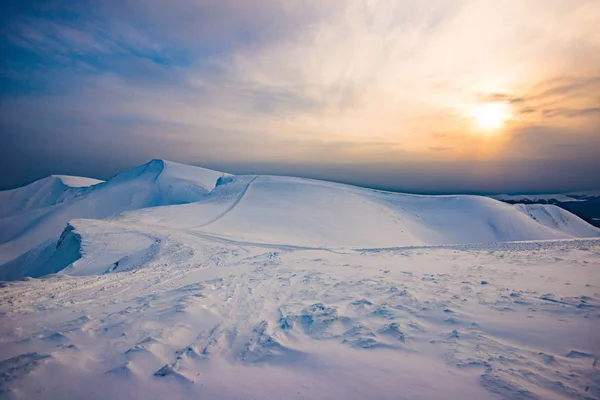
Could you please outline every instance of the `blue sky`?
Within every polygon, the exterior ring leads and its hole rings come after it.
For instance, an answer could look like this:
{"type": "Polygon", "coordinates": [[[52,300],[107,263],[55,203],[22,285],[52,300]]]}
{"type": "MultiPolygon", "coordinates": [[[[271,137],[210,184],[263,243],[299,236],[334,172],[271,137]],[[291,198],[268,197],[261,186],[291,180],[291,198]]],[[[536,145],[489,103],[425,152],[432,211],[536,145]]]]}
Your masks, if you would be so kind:
{"type": "Polygon", "coordinates": [[[430,193],[465,192],[534,192],[598,188],[600,180],[592,171],[600,169],[600,40],[596,24],[600,17],[600,4],[594,0],[468,1],[427,0],[422,2],[374,0],[272,2],[233,0],[21,1],[3,1],[0,20],[0,169],[0,188],[14,187],[55,172],[103,178],[156,157],[240,173],[276,173],[324,178],[379,188],[430,193]]]}

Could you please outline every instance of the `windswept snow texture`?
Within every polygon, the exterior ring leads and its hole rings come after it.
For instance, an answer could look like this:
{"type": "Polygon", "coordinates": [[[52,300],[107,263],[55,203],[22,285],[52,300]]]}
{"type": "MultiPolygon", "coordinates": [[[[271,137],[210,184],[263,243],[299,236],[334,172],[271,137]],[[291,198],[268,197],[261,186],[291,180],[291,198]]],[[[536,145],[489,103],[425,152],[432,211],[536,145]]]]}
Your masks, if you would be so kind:
{"type": "Polygon", "coordinates": [[[13,191],[1,192],[0,250],[5,262],[0,270],[0,294],[0,399],[56,398],[373,399],[595,399],[600,397],[600,238],[600,231],[567,211],[551,205],[512,205],[479,196],[419,196],[378,191],[307,179],[265,176],[237,176],[156,159],[103,183],[53,176],[13,191]]]}
{"type": "Polygon", "coordinates": [[[229,243],[177,230],[129,226],[79,223],[79,228],[97,232],[97,245],[87,244],[87,255],[73,264],[72,273],[83,276],[52,275],[46,278],[5,283],[0,292],[0,397],[11,399],[44,398],[81,398],[340,399],[466,399],[597,399],[600,395],[598,362],[600,321],[600,241],[596,239],[367,250],[317,250],[229,243]],[[100,262],[105,249],[108,268],[100,262]]]}

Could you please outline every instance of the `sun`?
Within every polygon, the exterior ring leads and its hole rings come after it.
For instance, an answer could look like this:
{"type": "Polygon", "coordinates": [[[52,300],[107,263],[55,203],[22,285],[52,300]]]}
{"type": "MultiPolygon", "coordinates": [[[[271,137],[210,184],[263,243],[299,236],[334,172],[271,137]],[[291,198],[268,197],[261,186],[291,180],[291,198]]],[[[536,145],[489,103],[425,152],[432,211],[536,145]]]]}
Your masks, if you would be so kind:
{"type": "Polygon", "coordinates": [[[505,103],[487,103],[478,106],[472,110],[472,115],[476,123],[479,127],[489,131],[494,131],[502,127],[508,119],[510,119],[512,115],[510,106],[505,103]]]}

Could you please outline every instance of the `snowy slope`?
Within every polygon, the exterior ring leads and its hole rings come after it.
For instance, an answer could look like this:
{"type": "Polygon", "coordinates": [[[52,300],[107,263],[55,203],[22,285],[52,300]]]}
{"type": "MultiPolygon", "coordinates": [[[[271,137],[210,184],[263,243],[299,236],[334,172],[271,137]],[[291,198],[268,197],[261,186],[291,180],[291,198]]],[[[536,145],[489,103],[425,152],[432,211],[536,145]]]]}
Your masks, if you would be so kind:
{"type": "Polygon", "coordinates": [[[529,204],[552,204],[560,207],[578,216],[596,227],[600,227],[600,199],[600,191],[596,190],[573,192],[558,194],[534,195],[504,195],[492,196],[497,199],[512,204],[520,203],[529,204]]]}
{"type": "MultiPolygon", "coordinates": [[[[90,267],[103,272],[97,261],[106,258],[120,273],[78,276],[59,275],[4,284],[0,293],[0,397],[11,399],[91,398],[330,399],[597,399],[600,395],[597,364],[600,299],[600,240],[529,242],[352,251],[315,250],[228,243],[194,235],[190,232],[156,228],[148,242],[124,223],[81,220],[74,223],[78,228],[105,233],[91,238],[107,245],[106,257],[99,246],[84,243],[90,267]]],[[[75,262],[73,273],[85,264],[75,262]]]]}
{"type": "MultiPolygon", "coordinates": [[[[234,176],[211,170],[158,160],[125,172],[104,183],[59,196],[61,201],[54,199],[50,206],[43,207],[40,200],[34,209],[25,208],[14,215],[0,219],[0,260],[6,263],[0,267],[0,280],[55,272],[67,266],[49,262],[61,231],[74,218],[110,218],[123,223],[138,225],[138,230],[152,232],[154,226],[191,231],[197,234],[241,242],[309,247],[392,247],[396,246],[553,239],[600,236],[600,231],[570,213],[551,205],[510,205],[481,196],[422,196],[385,192],[328,182],[297,178],[266,176],[234,176]]],[[[86,228],[80,230],[81,237],[99,235],[86,228]]],[[[45,191],[41,189],[31,197],[41,196],[45,191]]],[[[22,189],[33,193],[29,186],[22,189]]],[[[57,259],[72,260],[72,256],[57,259]]]]}
{"type": "Polygon", "coordinates": [[[123,214],[118,220],[126,222],[140,222],[202,232],[240,241],[315,247],[330,246],[376,247],[411,245],[521,240],[531,240],[599,236],[600,231],[573,215],[555,206],[515,206],[478,196],[423,196],[384,192],[327,182],[296,178],[265,176],[231,176],[229,182],[218,186],[202,201],[182,206],[137,210],[123,214]]]}
{"type": "Polygon", "coordinates": [[[600,399],[599,360],[600,296],[600,231],[563,209],[548,205],[513,205],[478,196],[422,196],[385,192],[314,180],[266,176],[238,176],[159,160],[155,160],[92,186],[53,177],[0,195],[6,215],[0,218],[0,253],[7,261],[0,268],[0,289],[0,399],[108,398],[311,399],[600,399]]]}
{"type": "Polygon", "coordinates": [[[58,175],[52,175],[20,188],[4,191],[0,191],[0,218],[54,205],[58,203],[65,202],[88,191],[84,188],[104,182],[94,179],[81,177],[58,175]]]}
{"type": "Polygon", "coordinates": [[[509,205],[480,196],[420,196],[376,191],[344,185],[294,178],[260,176],[249,184],[243,197],[231,211],[209,225],[199,228],[204,231],[241,240],[291,244],[303,246],[348,246],[377,247],[428,244],[463,243],[497,241],[553,239],[560,238],[598,236],[600,231],[576,217],[553,206],[544,206],[543,209],[509,205]],[[545,209],[552,218],[534,218],[545,209]]]}
{"type": "MultiPolygon", "coordinates": [[[[54,176],[40,180],[22,188],[0,193],[3,214],[0,220],[0,263],[13,259],[27,251],[48,241],[55,243],[69,220],[76,218],[103,218],[115,215],[122,211],[171,204],[177,204],[198,201],[209,193],[223,173],[196,167],[158,160],[154,160],[149,163],[118,175],[104,183],[96,184],[88,188],[67,188],[62,179],[54,176]]],[[[75,183],[82,184],[79,178],[75,183]]],[[[73,179],[66,181],[73,183],[73,179]]]]}
{"type": "Polygon", "coordinates": [[[124,270],[137,267],[138,256],[131,258],[131,254],[155,257],[155,244],[167,239],[167,235],[189,235],[235,245],[266,245],[276,248],[302,248],[307,249],[357,247],[386,247],[549,239],[598,236],[599,230],[558,207],[541,205],[509,205],[477,196],[417,196],[382,192],[323,182],[292,178],[270,177],[236,177],[218,187],[200,201],[184,205],[149,208],[127,212],[109,220],[72,220],[64,233],[67,237],[75,236],[80,248],[73,248],[71,240],[65,240],[63,246],[45,245],[51,249],[38,248],[0,267],[0,278],[7,279],[59,272],[74,275],[90,275],[124,270]]]}

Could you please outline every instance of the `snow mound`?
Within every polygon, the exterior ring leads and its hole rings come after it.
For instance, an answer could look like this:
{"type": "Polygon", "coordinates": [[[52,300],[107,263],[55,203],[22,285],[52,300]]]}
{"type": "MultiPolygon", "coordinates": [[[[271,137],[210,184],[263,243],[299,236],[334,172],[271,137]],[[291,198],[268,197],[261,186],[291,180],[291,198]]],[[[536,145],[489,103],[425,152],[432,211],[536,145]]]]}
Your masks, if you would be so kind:
{"type": "Polygon", "coordinates": [[[38,277],[58,273],[74,276],[83,275],[99,275],[133,269],[148,263],[158,250],[160,239],[130,227],[124,226],[115,222],[93,219],[75,219],[70,222],[64,230],[57,242],[51,240],[43,243],[20,256],[0,266],[0,280],[10,281],[25,277],[38,277]]]}
{"type": "MultiPolygon", "coordinates": [[[[600,235],[600,231],[574,215],[556,207],[543,205],[525,206],[514,206],[480,196],[421,196],[378,191],[331,183],[295,178],[260,176],[249,184],[228,211],[212,222],[196,229],[216,235],[243,241],[317,247],[380,247],[492,242],[503,241],[556,239],[576,237],[591,237],[600,235]]],[[[193,204],[188,207],[202,209],[202,204],[193,204]]]]}
{"type": "MultiPolygon", "coordinates": [[[[219,178],[228,174],[203,168],[156,159],[148,163],[118,175],[107,182],[109,187],[115,186],[128,187],[134,186],[143,190],[143,195],[138,197],[134,202],[151,204],[151,206],[187,203],[200,200],[215,187],[219,178]]],[[[142,208],[145,206],[138,206],[132,208],[142,208]]]]}
{"type": "Polygon", "coordinates": [[[49,240],[37,246],[16,258],[0,266],[0,280],[8,281],[15,280],[25,277],[39,277],[56,273],[68,267],[73,263],[82,257],[82,243],[81,236],[76,232],[74,227],[69,224],[62,233],[58,241],[49,240]]]}
{"type": "Polygon", "coordinates": [[[64,266],[58,269],[60,273],[74,276],[81,275],[99,275],[114,272],[119,272],[132,269],[150,260],[156,252],[161,240],[131,229],[100,220],[73,220],[69,224],[62,235],[63,239],[58,245],[55,254],[59,255],[56,260],[62,260],[64,266]],[[71,246],[72,242],[78,244],[76,249],[71,246]]]}

